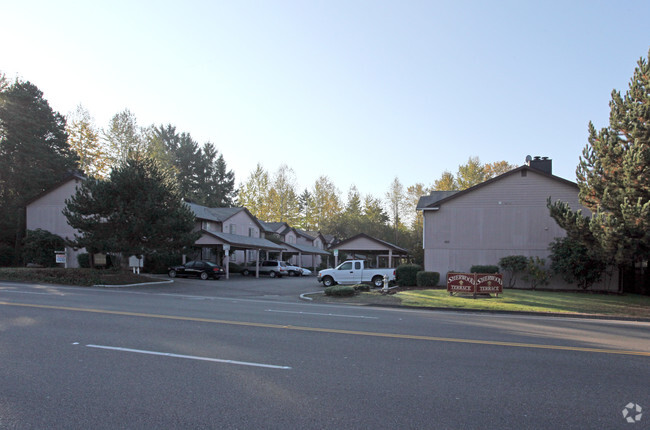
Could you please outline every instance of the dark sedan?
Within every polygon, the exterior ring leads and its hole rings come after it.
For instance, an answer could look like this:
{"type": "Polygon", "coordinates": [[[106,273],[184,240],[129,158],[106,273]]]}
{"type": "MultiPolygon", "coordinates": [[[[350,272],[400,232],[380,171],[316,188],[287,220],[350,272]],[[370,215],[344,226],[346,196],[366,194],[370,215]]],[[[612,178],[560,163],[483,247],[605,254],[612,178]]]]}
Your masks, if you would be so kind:
{"type": "Polygon", "coordinates": [[[204,280],[211,278],[218,280],[223,275],[225,275],[225,270],[213,262],[196,260],[198,261],[190,261],[185,264],[168,268],[168,273],[169,277],[173,278],[177,276],[182,277],[196,276],[204,280]]]}

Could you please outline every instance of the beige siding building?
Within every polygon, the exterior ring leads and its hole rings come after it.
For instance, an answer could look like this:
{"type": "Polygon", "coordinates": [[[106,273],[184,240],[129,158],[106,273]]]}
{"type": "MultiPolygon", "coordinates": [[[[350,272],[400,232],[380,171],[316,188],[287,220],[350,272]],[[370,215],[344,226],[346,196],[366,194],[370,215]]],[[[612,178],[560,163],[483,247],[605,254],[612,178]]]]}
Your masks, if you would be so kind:
{"type": "MultiPolygon", "coordinates": [[[[417,209],[423,211],[424,221],[423,233],[424,265],[425,270],[439,272],[443,283],[447,272],[469,272],[472,265],[497,265],[502,257],[516,255],[544,258],[549,263],[549,245],[553,239],[567,235],[550,216],[547,206],[547,199],[564,201],[574,208],[589,212],[580,205],[577,184],[550,174],[550,160],[544,160],[543,171],[536,167],[534,159],[530,163],[468,189],[456,192],[434,192],[420,199],[417,209]]],[[[616,290],[617,284],[608,278],[604,285],[594,285],[593,289],[606,288],[616,290]]],[[[555,278],[549,287],[564,288],[576,288],[555,278]]]]}
{"type": "MultiPolygon", "coordinates": [[[[74,195],[78,186],[86,178],[78,174],[73,174],[57,185],[48,190],[44,193],[33,199],[26,206],[26,226],[27,230],[33,230],[40,229],[48,231],[61,237],[66,240],[73,240],[75,236],[78,232],[70,226],[62,212],[65,207],[65,200],[74,195]]],[[[85,249],[75,249],[66,245],[65,251],[66,259],[65,267],[76,268],[78,264],[77,258],[78,254],[85,252],[85,249]]]]}

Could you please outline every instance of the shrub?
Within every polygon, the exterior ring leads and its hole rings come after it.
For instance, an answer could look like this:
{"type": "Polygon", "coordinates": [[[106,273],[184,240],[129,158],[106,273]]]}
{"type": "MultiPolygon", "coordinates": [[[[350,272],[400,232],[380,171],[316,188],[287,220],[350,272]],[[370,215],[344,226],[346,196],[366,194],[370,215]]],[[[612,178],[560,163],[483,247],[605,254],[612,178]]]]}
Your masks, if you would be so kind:
{"type": "Polygon", "coordinates": [[[606,264],[598,255],[582,243],[565,236],[564,238],[556,238],[550,245],[551,257],[551,263],[550,267],[553,272],[560,275],[568,283],[575,283],[583,289],[588,289],[592,284],[601,280],[606,264]]]}
{"type": "Polygon", "coordinates": [[[167,269],[171,266],[179,265],[182,261],[182,256],[177,253],[153,253],[145,256],[144,261],[143,268],[144,272],[162,274],[167,273],[167,269]]]}
{"type": "Polygon", "coordinates": [[[416,275],[416,285],[419,287],[434,287],[438,285],[440,278],[440,274],[437,272],[419,271],[416,275]]]}
{"type": "Polygon", "coordinates": [[[521,277],[530,283],[530,286],[534,291],[538,285],[547,285],[551,274],[545,267],[546,264],[545,259],[541,259],[538,257],[529,257],[528,262],[524,276],[521,277]]]}
{"type": "Polygon", "coordinates": [[[324,291],[326,296],[352,296],[356,294],[356,292],[353,286],[345,285],[334,285],[336,286],[327,287],[324,291]]]}
{"type": "Polygon", "coordinates": [[[357,285],[353,285],[355,292],[369,292],[371,288],[369,284],[355,284],[357,285]]]}
{"type": "Polygon", "coordinates": [[[60,251],[65,249],[65,241],[59,236],[38,228],[37,230],[28,230],[27,235],[23,240],[23,259],[26,264],[31,263],[40,265],[46,267],[56,267],[55,251],[60,251]]]}
{"type": "Polygon", "coordinates": [[[472,265],[470,269],[470,273],[498,273],[500,268],[496,265],[472,265]]]}
{"type": "Polygon", "coordinates": [[[82,268],[90,268],[90,255],[87,253],[82,253],[77,255],[77,259],[79,267],[82,268]]]}
{"type": "Polygon", "coordinates": [[[396,278],[398,286],[402,287],[411,286],[416,286],[417,281],[416,277],[418,272],[422,270],[422,266],[415,264],[404,264],[396,267],[396,278]]]}
{"type": "Polygon", "coordinates": [[[528,260],[525,256],[521,255],[505,256],[499,260],[499,266],[505,271],[509,274],[508,288],[513,288],[516,283],[516,279],[518,274],[526,270],[528,264],[528,260]]]}
{"type": "Polygon", "coordinates": [[[14,247],[8,244],[4,243],[0,243],[0,267],[7,267],[13,265],[15,257],[15,252],[14,247]]]}

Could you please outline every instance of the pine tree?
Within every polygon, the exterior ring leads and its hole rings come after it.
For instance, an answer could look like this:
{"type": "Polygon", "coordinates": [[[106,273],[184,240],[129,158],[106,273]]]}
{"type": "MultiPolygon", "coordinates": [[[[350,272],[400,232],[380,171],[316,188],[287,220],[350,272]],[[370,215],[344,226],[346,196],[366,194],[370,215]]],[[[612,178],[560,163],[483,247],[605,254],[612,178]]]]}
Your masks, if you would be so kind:
{"type": "Polygon", "coordinates": [[[589,124],[588,143],[584,149],[576,172],[581,202],[593,214],[589,219],[577,211],[573,211],[561,202],[549,203],[551,214],[561,227],[565,228],[570,236],[576,237],[590,249],[598,248],[607,261],[613,261],[621,267],[648,260],[650,252],[650,67],[646,59],[640,58],[624,97],[616,89],[611,93],[609,126],[597,131],[593,124],[589,124]]]}
{"type": "Polygon", "coordinates": [[[67,201],[64,213],[70,225],[82,234],[74,238],[77,246],[86,248],[91,252],[119,252],[128,255],[149,255],[153,253],[176,251],[191,246],[198,237],[197,233],[193,232],[194,216],[190,209],[182,202],[174,180],[163,172],[154,160],[144,157],[128,158],[122,165],[112,170],[108,180],[92,179],[84,181],[74,196],[67,201]]]}
{"type": "Polygon", "coordinates": [[[6,80],[0,89],[0,241],[13,245],[19,250],[25,230],[25,208],[26,202],[55,184],[78,167],[78,158],[69,145],[65,119],[61,114],[54,112],[40,90],[33,83],[16,80],[13,84],[7,85],[6,80]]]}
{"type": "Polygon", "coordinates": [[[590,122],[588,144],[584,149],[577,172],[577,181],[582,202],[593,214],[590,224],[590,230],[601,245],[619,263],[630,263],[648,259],[650,248],[650,65],[641,57],[636,67],[627,92],[623,98],[619,91],[613,91],[612,96],[609,126],[598,131],[590,122]]]}

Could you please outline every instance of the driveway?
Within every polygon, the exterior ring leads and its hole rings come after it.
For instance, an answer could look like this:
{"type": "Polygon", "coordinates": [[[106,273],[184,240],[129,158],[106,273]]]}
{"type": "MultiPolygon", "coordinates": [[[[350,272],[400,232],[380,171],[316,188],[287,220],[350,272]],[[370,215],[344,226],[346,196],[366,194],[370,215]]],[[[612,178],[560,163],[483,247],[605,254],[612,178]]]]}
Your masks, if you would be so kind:
{"type": "MultiPolygon", "coordinates": [[[[132,290],[196,296],[233,298],[256,298],[290,300],[298,301],[300,294],[314,292],[323,291],[323,287],[314,276],[271,278],[267,276],[253,277],[245,277],[239,274],[234,274],[228,279],[222,278],[218,280],[202,280],[195,278],[175,278],[172,283],[126,287],[127,289],[132,290]]],[[[155,276],[162,280],[171,280],[165,275],[155,276]]]]}

